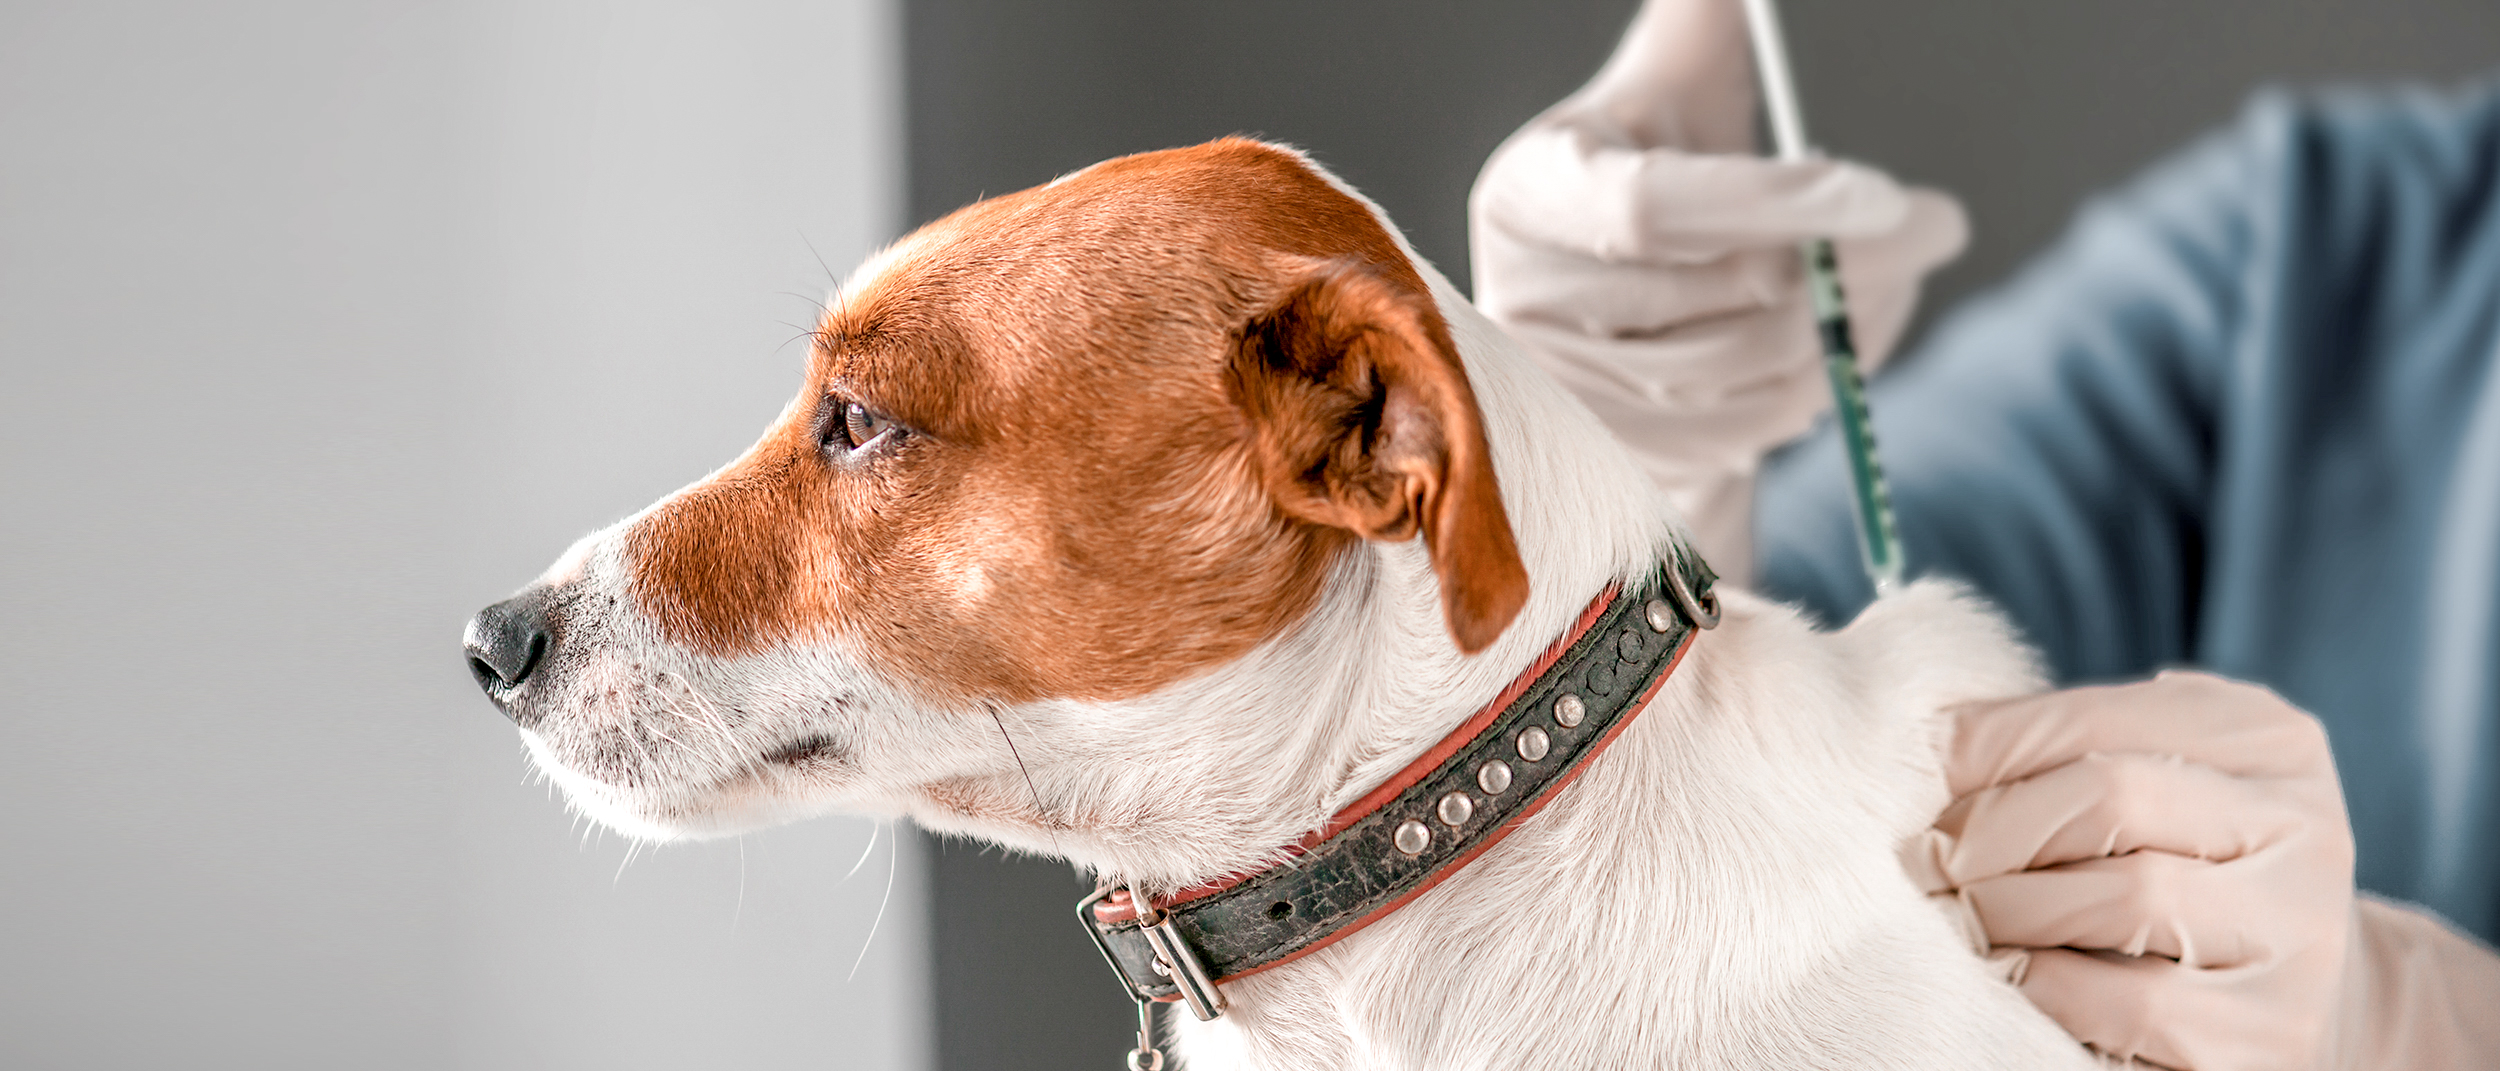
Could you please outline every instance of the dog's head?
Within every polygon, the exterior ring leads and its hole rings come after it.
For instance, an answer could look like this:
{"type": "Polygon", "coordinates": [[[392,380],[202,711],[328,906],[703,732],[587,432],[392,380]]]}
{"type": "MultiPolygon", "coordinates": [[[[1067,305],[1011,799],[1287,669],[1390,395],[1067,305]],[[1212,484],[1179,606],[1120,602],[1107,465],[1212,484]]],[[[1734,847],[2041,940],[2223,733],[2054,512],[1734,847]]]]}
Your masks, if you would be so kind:
{"type": "Polygon", "coordinates": [[[1001,735],[1008,711],[1034,753],[1148,736],[1166,727],[1122,722],[1128,701],[1216,673],[1297,628],[1349,551],[1367,541],[1424,540],[1451,643],[1469,653],[1488,645],[1523,604],[1528,582],[1499,499],[1477,404],[1446,325],[1420,273],[1372,210],[1291,151],[1239,139],[1110,161],[1038,188],[981,202],[923,228],[861,266],[821,321],[804,388],[753,448],[718,472],[575,546],[543,579],[472,621],[467,648],[480,685],[519,724],[534,755],[595,818],[644,837],[716,833],[833,809],[957,815],[972,829],[1065,827],[1082,819],[1019,808],[1028,790],[1001,735]]]}

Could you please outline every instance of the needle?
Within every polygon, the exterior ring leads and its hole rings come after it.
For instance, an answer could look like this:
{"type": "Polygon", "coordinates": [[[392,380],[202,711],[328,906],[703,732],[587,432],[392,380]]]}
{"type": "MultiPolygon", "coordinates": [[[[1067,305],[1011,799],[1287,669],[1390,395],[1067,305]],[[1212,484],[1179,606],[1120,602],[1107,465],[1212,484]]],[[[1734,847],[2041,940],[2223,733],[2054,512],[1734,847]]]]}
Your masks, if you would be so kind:
{"type": "MultiPolygon", "coordinates": [[[[1828,238],[1813,238],[1801,244],[1807,280],[1852,478],[1863,563],[1880,597],[1899,585],[1902,575],[1898,532],[1876,447],[1833,245],[1828,238]]],[[[1774,0],[1744,0],[1751,41],[1778,160],[1804,160],[1811,156],[1774,0]]]]}

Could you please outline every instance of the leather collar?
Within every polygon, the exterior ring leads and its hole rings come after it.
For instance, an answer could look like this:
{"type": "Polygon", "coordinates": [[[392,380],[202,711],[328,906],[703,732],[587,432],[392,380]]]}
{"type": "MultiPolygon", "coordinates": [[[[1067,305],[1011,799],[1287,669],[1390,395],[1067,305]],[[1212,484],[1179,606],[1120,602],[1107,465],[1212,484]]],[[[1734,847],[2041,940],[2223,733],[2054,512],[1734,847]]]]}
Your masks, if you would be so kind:
{"type": "Polygon", "coordinates": [[[1202,1020],[1222,1014],[1221,983],[1289,962],[1356,931],[1428,890],[1517,828],[1573,779],[1664,683],[1699,631],[1716,626],[1715,573],[1687,548],[1629,589],[1609,587],[1530,669],[1437,746],[1305,839],[1287,862],[1253,873],[1195,887],[1150,904],[1143,919],[1129,890],[1107,886],[1078,904],[1079,917],[1134,999],[1143,1002],[1184,1000],[1202,1020]]]}

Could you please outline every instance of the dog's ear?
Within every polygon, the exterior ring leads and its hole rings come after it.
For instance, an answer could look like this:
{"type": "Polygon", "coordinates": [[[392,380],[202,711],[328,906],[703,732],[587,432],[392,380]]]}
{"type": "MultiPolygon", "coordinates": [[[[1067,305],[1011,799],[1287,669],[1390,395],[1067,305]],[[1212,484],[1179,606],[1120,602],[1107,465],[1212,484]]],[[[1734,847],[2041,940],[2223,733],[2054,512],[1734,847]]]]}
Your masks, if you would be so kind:
{"type": "Polygon", "coordinates": [[[1428,300],[1399,288],[1357,263],[1324,261],[1301,266],[1283,294],[1240,327],[1228,371],[1228,390],[1249,425],[1265,487],[1287,515],[1387,542],[1423,536],[1439,581],[1446,624],[1460,650],[1471,655],[1492,643],[1527,599],[1529,583],[1496,483],[1478,406],[1446,326],[1428,300]]]}

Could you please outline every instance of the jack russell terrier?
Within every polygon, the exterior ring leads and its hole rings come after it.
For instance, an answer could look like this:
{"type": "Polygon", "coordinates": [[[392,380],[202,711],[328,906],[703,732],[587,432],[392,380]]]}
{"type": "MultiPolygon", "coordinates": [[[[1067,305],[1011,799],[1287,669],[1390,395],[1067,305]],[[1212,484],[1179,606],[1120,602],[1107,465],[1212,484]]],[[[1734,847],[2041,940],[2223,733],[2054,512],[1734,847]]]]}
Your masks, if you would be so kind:
{"type": "MultiPolygon", "coordinates": [[[[716,473],[572,547],[539,581],[471,622],[466,646],[478,680],[579,810],[648,840],[720,835],[832,811],[909,815],[925,827],[1067,858],[1104,879],[1079,913],[1142,1008],[1179,1001],[1178,1045],[1192,1068],[2090,1067],[2097,1061],[1991,971],[1905,874],[1895,849],[1944,807],[1944,707],[2038,689],[2036,662],[1998,617],[1948,586],[1913,584],[1834,633],[1742,591],[1719,596],[1647,477],[1598,422],[1409,248],[1374,205],[1292,149],[1233,139],[1114,160],[955,212],[873,256],[841,287],[818,331],[804,388],[755,446],[716,473]]],[[[1143,1040],[1131,1066],[1157,1067],[1162,1054],[1143,1040]]]]}

